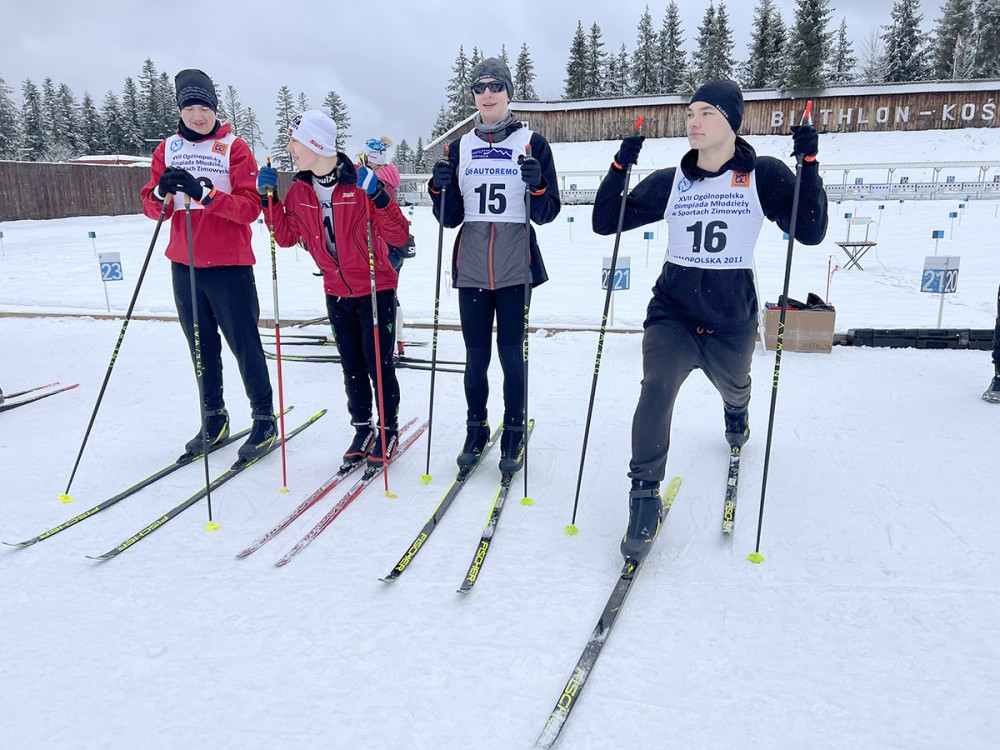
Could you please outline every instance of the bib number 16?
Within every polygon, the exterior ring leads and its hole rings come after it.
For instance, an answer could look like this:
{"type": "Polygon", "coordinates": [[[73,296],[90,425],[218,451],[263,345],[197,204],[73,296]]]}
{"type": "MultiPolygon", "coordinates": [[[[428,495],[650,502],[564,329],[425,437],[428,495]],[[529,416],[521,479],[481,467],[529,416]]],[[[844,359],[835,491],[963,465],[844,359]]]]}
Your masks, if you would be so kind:
{"type": "Polygon", "coordinates": [[[712,253],[722,252],[727,244],[727,236],[724,231],[729,227],[724,221],[712,221],[705,224],[700,221],[687,227],[686,231],[693,233],[692,252],[700,252],[703,246],[706,251],[712,253]]]}

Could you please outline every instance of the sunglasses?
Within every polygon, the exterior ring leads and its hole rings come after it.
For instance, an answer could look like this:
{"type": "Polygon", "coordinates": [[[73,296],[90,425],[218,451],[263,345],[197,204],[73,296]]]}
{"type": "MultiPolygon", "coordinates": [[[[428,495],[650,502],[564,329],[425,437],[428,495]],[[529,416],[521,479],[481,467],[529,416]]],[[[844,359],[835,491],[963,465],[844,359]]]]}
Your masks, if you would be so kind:
{"type": "Polygon", "coordinates": [[[505,90],[506,86],[504,82],[498,81],[492,82],[479,82],[472,84],[472,91],[476,94],[483,94],[488,89],[493,93],[499,93],[505,90]]]}

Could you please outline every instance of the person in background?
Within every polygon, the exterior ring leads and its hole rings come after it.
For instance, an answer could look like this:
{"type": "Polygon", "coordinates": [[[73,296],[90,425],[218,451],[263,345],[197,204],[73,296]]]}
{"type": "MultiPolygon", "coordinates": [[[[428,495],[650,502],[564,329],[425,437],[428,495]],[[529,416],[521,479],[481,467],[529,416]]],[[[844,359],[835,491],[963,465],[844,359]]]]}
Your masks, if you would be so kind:
{"type": "MultiPolygon", "coordinates": [[[[662,512],[659,485],[665,474],[672,414],[679,388],[693,369],[701,369],[723,397],[726,441],[735,448],[749,439],[748,408],[751,393],[750,368],[756,338],[758,305],[752,272],[754,247],[765,217],[788,233],[791,223],[795,176],[784,163],[773,157],[758,157],[749,143],[737,136],[744,112],[742,93],[734,82],[722,80],[705,84],[692,95],[686,114],[686,130],[691,149],[682,157],[679,167],[658,170],[640,181],[625,197],[624,232],[665,219],[668,226],[667,259],[653,289],[644,326],[642,391],[633,417],[630,471],[629,520],[620,549],[626,560],[642,561],[658,531],[662,512]]],[[[814,246],[823,240],[827,226],[827,200],[817,164],[818,134],[809,124],[792,127],[793,153],[804,157],[794,239],[814,246]]],[[[594,232],[607,236],[617,231],[627,167],[637,163],[644,136],[625,137],[596,195],[592,221],[594,232]]]]}
{"type": "Polygon", "coordinates": [[[215,85],[206,73],[195,68],[180,71],[175,78],[176,99],[181,116],[176,133],[158,144],[153,154],[150,180],[141,190],[144,215],[158,220],[165,199],[171,232],[165,255],[171,262],[174,297],[179,318],[194,361],[195,351],[192,305],[197,305],[206,420],[196,436],[186,444],[183,458],[201,454],[203,429],[210,447],[226,439],[230,428],[223,395],[221,332],[236,359],[250,405],[253,424],[249,437],[239,449],[239,459],[248,463],[266,453],[278,437],[269,375],[258,329],[259,305],[253,272],[255,260],[251,245],[251,225],[261,212],[255,187],[257,174],[254,156],[246,142],[232,134],[232,125],[218,121],[215,85]],[[197,299],[191,300],[188,238],[182,193],[190,197],[197,299]]]}
{"type": "MultiPolygon", "coordinates": [[[[523,466],[525,428],[525,320],[530,299],[525,298],[526,254],[525,218],[539,225],[553,221],[561,210],[555,164],[547,140],[525,127],[509,109],[513,86],[508,65],[496,58],[487,58],[477,65],[470,78],[477,112],[472,130],[449,144],[448,158],[435,163],[430,188],[434,212],[445,227],[461,227],[454,243],[452,281],[459,291],[459,306],[463,337],[466,346],[465,391],[467,406],[467,438],[457,461],[461,468],[477,464],[490,436],[487,411],[489,366],[492,352],[494,320],[497,328],[496,344],[503,372],[504,430],[501,439],[500,472],[513,473],[523,466]],[[525,191],[530,191],[530,217],[525,216],[525,191]]],[[[548,279],[533,226],[528,237],[531,287],[538,286],[548,279]]]]}
{"type": "Polygon", "coordinates": [[[994,376],[988,388],[983,394],[982,399],[990,403],[1000,403],[1000,288],[998,288],[997,315],[993,339],[993,351],[992,358],[994,366],[994,376]]]}
{"type": "Polygon", "coordinates": [[[262,166],[256,185],[269,222],[273,225],[276,244],[288,248],[301,241],[322,271],[327,308],[342,363],[348,411],[355,434],[343,457],[343,469],[367,459],[372,467],[392,460],[397,446],[400,391],[393,360],[393,330],[395,318],[395,289],[399,278],[388,259],[388,244],[405,244],[410,226],[374,171],[366,166],[355,167],[349,156],[337,150],[337,126],[326,109],[306,111],[292,121],[287,149],[299,170],[284,200],[278,199],[276,170],[262,166]],[[376,353],[371,292],[370,251],[374,259],[379,348],[376,353]],[[372,421],[374,404],[378,403],[379,367],[381,378],[384,433],[376,434],[372,421]],[[268,189],[272,192],[273,209],[268,209],[268,189]]]}

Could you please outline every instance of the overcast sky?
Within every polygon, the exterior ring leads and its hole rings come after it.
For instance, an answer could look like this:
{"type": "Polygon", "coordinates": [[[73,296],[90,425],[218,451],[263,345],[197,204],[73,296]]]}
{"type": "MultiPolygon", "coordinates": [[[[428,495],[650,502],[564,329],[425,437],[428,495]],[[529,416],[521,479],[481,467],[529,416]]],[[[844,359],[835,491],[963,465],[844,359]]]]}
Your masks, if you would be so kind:
{"type": "MultiPolygon", "coordinates": [[[[611,3],[586,3],[573,0],[511,0],[486,6],[458,1],[424,0],[365,2],[329,0],[325,2],[159,3],[112,0],[75,6],[49,0],[5,1],[0,73],[21,102],[20,85],[27,76],[39,85],[46,76],[70,86],[79,99],[87,89],[99,106],[109,88],[119,94],[127,74],[137,78],[146,57],[171,76],[184,67],[202,68],[220,87],[235,85],[245,106],[254,107],[269,143],[274,136],[275,98],[281,84],[305,93],[311,106],[318,106],[329,90],[336,90],[345,102],[352,120],[349,153],[356,154],[363,139],[384,134],[415,146],[418,135],[427,139],[445,95],[445,87],[460,45],[495,55],[505,43],[512,66],[523,42],[527,43],[535,65],[537,93],[543,98],[559,98],[563,90],[568,50],[579,19],[588,31],[594,21],[601,27],[606,51],[635,47],[637,24],[648,3],[656,30],[661,26],[668,1],[621,0],[611,3]]],[[[875,27],[889,23],[892,0],[830,0],[832,32],[846,16],[856,55],[875,27]]],[[[756,2],[732,0],[726,3],[735,40],[735,58],[744,60],[756,2]]],[[[678,0],[688,54],[707,5],[704,0],[678,0]]],[[[922,0],[924,31],[932,30],[943,0],[922,0]]],[[[792,20],[796,0],[776,0],[787,24],[792,20]]]]}

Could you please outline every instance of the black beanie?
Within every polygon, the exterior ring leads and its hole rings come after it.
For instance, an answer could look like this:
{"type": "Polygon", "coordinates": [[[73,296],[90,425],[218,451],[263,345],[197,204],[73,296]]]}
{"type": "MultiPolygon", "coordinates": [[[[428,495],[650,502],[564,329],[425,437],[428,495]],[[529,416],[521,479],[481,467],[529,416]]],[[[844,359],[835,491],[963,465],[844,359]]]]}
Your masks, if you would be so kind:
{"type": "Polygon", "coordinates": [[[727,120],[734,133],[738,133],[743,118],[744,104],[741,90],[735,82],[727,80],[719,80],[702,85],[691,98],[690,103],[703,102],[710,104],[719,110],[727,120]]]}
{"type": "Polygon", "coordinates": [[[513,90],[512,77],[508,67],[500,58],[487,58],[479,63],[473,70],[471,76],[470,85],[475,84],[483,79],[492,78],[504,83],[508,94],[509,99],[513,97],[513,90]]]}
{"type": "Polygon", "coordinates": [[[197,105],[207,106],[216,112],[218,108],[214,84],[207,74],[197,69],[186,69],[179,72],[175,77],[175,85],[178,108],[182,110],[188,106],[197,105]]]}

